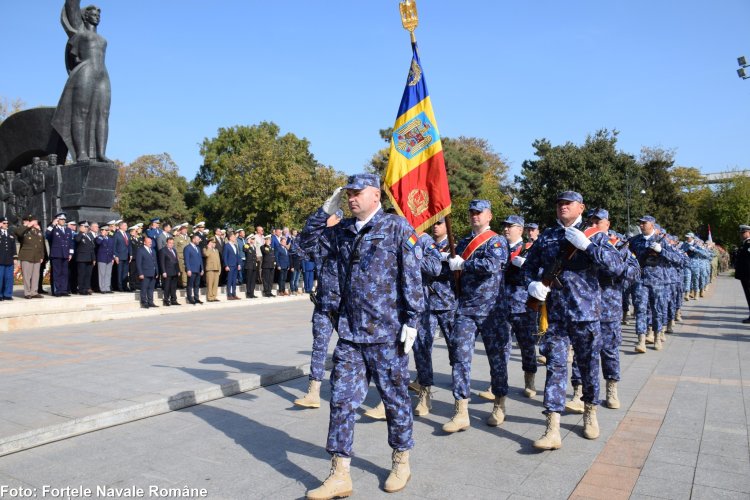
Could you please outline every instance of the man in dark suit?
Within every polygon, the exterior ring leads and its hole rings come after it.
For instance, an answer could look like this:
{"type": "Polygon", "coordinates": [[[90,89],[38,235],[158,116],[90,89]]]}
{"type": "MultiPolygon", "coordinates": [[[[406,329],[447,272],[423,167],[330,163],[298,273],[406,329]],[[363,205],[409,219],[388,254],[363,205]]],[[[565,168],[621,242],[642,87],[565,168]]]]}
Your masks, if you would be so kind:
{"type": "Polygon", "coordinates": [[[166,246],[159,250],[159,263],[162,274],[163,290],[163,303],[165,306],[180,305],[177,301],[176,290],[178,277],[180,272],[178,257],[174,247],[174,238],[170,236],[166,238],[166,246]]]}
{"type": "Polygon", "coordinates": [[[236,233],[229,233],[229,239],[224,245],[223,254],[224,270],[227,274],[227,294],[228,300],[240,300],[236,294],[237,280],[238,274],[241,270],[241,264],[242,262],[241,255],[237,247],[236,242],[237,237],[236,233]]]}
{"type": "Polygon", "coordinates": [[[127,233],[127,222],[120,221],[118,230],[114,233],[114,251],[116,271],[115,288],[118,291],[125,292],[129,291],[128,283],[128,278],[129,262],[131,258],[130,245],[130,239],[127,233]]]}
{"type": "Polygon", "coordinates": [[[67,217],[65,213],[60,213],[55,216],[50,226],[46,229],[45,234],[49,243],[50,249],[49,253],[52,264],[53,280],[53,289],[52,291],[54,296],[69,296],[68,287],[68,263],[72,259],[74,251],[72,246],[73,238],[72,231],[66,227],[66,221],[67,217]]]}
{"type": "MultiPolygon", "coordinates": [[[[735,279],[740,280],[749,310],[750,308],[750,226],[746,225],[740,225],[739,229],[741,244],[737,249],[735,256],[735,279]]],[[[750,316],[741,322],[750,325],[750,316]]]]}
{"type": "Polygon", "coordinates": [[[158,266],[156,250],[152,248],[153,243],[150,237],[146,235],[143,241],[144,245],[140,248],[136,257],[136,264],[138,276],[141,281],[141,288],[140,299],[141,307],[147,309],[150,307],[159,307],[153,303],[153,295],[155,286],[155,282],[158,272],[158,266]]]}
{"type": "Polygon", "coordinates": [[[193,234],[191,243],[184,248],[184,259],[186,271],[188,275],[188,285],[186,290],[187,296],[187,302],[190,304],[203,304],[200,300],[200,279],[204,273],[202,253],[198,245],[199,245],[202,237],[198,234],[193,234]]]}
{"type": "Polygon", "coordinates": [[[75,235],[74,239],[76,243],[75,260],[77,267],[78,293],[81,295],[89,295],[92,293],[90,289],[91,283],[91,275],[93,264],[96,260],[95,241],[94,237],[89,231],[90,224],[86,221],[82,221],[79,226],[79,232],[75,235]]]}

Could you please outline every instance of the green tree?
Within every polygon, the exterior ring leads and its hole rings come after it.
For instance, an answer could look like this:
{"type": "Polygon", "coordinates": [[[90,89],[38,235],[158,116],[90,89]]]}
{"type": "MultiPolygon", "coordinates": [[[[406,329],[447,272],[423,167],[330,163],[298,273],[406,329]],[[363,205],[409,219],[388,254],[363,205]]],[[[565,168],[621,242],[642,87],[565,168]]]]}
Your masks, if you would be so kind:
{"type": "MultiPolygon", "coordinates": [[[[490,200],[493,207],[493,229],[499,230],[505,217],[512,212],[512,198],[506,177],[508,168],[504,159],[494,151],[486,139],[460,136],[455,138],[441,137],[453,209],[452,224],[454,235],[459,238],[469,232],[468,216],[466,212],[470,199],[481,198],[490,200]]],[[[390,147],[386,147],[374,153],[367,170],[383,177],[388,166],[390,147]]],[[[381,129],[379,133],[384,142],[390,144],[392,129],[381,129]]],[[[390,206],[389,199],[384,199],[384,206],[390,206]]]]}
{"type": "Polygon", "coordinates": [[[145,207],[143,211],[136,210],[137,204],[141,201],[147,201],[151,198],[138,190],[144,186],[159,185],[159,194],[164,194],[163,182],[149,184],[137,181],[149,181],[157,179],[169,184],[174,189],[169,189],[169,195],[162,204],[156,205],[149,202],[149,207],[163,207],[163,213],[156,213],[150,217],[161,217],[176,221],[170,217],[175,214],[179,214],[179,220],[192,219],[195,214],[187,208],[187,200],[193,201],[200,200],[200,196],[184,177],[179,174],[179,168],[168,153],[163,153],[152,155],[144,155],[139,157],[131,163],[126,165],[119,161],[118,183],[116,189],[114,210],[120,212],[126,220],[132,220],[125,214],[142,213],[148,212],[152,209],[145,207]],[[139,189],[132,189],[133,184],[139,189]]]}
{"type": "Polygon", "coordinates": [[[750,222],[750,178],[741,175],[734,178],[729,182],[720,185],[714,195],[708,213],[707,221],[711,224],[713,236],[717,242],[730,246],[735,246],[739,243],[738,236],[738,226],[750,222]]]}
{"type": "Polygon", "coordinates": [[[125,185],[122,190],[118,209],[125,221],[140,221],[145,222],[154,217],[159,217],[165,220],[173,222],[183,221],[188,218],[189,214],[182,195],[175,184],[167,177],[136,177],[125,185]]]}
{"type": "Polygon", "coordinates": [[[279,127],[271,121],[252,126],[237,126],[219,129],[217,137],[204,140],[200,152],[205,160],[193,183],[200,188],[213,187],[214,191],[200,207],[210,224],[227,223],[246,225],[265,225],[274,224],[300,227],[313,210],[321,205],[335,187],[343,184],[345,176],[331,167],[320,165],[309,150],[310,144],[308,140],[289,133],[281,136],[279,127]]]}
{"type": "Polygon", "coordinates": [[[634,202],[633,190],[642,176],[641,168],[632,156],[617,149],[617,131],[602,129],[587,137],[582,146],[569,142],[555,147],[546,139],[539,139],[533,142],[537,159],[523,161],[522,175],[515,178],[519,188],[520,207],[527,220],[550,226],[556,221],[555,205],[558,194],[563,191],[572,190],[581,193],[588,208],[602,207],[609,211],[613,227],[623,230],[627,224],[628,192],[631,192],[630,207],[632,213],[634,202]]]}

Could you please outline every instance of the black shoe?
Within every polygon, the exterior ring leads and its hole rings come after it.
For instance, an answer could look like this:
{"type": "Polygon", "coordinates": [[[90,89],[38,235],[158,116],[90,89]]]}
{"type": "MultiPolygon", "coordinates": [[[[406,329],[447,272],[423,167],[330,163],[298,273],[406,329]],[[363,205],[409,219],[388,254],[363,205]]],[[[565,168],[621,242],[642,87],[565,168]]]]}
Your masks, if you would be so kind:
{"type": "Polygon", "coordinates": [[[147,305],[151,308],[157,308],[160,306],[156,306],[158,305],[151,303],[153,304],[149,304],[147,305]]]}
{"type": "Polygon", "coordinates": [[[39,291],[39,294],[43,294],[46,295],[50,294],[50,292],[42,289],[42,290],[39,291]]]}
{"type": "Polygon", "coordinates": [[[149,307],[149,305],[147,304],[141,304],[140,307],[144,309],[148,309],[149,307]]]}
{"type": "Polygon", "coordinates": [[[113,294],[114,292],[110,290],[111,291],[104,292],[108,294],[113,294]]]}
{"type": "Polygon", "coordinates": [[[195,302],[197,304],[203,304],[203,302],[198,299],[196,299],[195,302]]]}
{"type": "Polygon", "coordinates": [[[742,323],[745,324],[750,324],[750,318],[749,318],[742,320],[742,323]]]}
{"type": "Polygon", "coordinates": [[[170,302],[170,305],[174,306],[178,306],[183,305],[176,301],[172,301],[174,302],[170,302]]]}
{"type": "Polygon", "coordinates": [[[163,305],[165,306],[169,306],[171,305],[170,302],[165,301],[164,303],[163,301],[163,305]]]}

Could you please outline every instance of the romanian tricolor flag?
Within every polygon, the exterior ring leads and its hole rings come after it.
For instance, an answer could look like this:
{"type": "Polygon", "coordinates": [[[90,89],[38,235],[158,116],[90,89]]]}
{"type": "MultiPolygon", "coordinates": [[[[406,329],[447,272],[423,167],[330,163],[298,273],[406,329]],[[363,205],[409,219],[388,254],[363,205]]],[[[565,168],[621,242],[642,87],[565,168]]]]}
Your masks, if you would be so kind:
{"type": "Polygon", "coordinates": [[[389,161],[385,176],[385,190],[399,213],[404,216],[417,231],[423,231],[439,219],[451,213],[451,201],[441,141],[427,88],[423,69],[420,62],[416,43],[412,43],[413,56],[405,90],[403,95],[392,135],[389,161]]]}

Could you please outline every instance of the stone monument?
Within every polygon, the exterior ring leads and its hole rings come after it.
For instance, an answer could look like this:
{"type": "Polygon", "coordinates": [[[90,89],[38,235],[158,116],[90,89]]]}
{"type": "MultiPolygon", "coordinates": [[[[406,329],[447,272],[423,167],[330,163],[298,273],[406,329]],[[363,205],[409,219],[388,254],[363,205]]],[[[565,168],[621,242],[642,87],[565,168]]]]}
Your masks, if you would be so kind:
{"type": "Polygon", "coordinates": [[[99,8],[90,5],[81,11],[80,0],[66,0],[60,20],[68,37],[65,53],[65,63],[69,75],[57,108],[41,107],[16,113],[0,125],[0,216],[7,216],[13,225],[27,212],[35,213],[45,225],[60,211],[67,212],[69,220],[87,220],[103,222],[118,217],[111,211],[119,170],[106,156],[111,90],[109,78],[105,65],[106,41],[97,31],[101,12],[99,8]],[[64,164],[69,152],[73,163],[64,164]]]}

